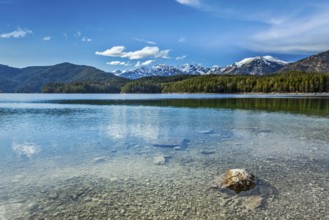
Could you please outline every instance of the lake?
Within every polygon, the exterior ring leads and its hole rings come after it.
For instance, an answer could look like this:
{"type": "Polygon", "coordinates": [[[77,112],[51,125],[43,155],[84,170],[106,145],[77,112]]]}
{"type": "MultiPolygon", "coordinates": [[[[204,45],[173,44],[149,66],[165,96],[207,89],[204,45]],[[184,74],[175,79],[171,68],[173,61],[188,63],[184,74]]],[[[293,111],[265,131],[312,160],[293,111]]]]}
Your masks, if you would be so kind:
{"type": "Polygon", "coordinates": [[[89,94],[62,95],[58,94],[0,94],[0,219],[224,219],[329,219],[329,96],[273,95],[211,95],[171,94],[167,95],[89,94]],[[257,184],[254,189],[237,194],[233,191],[211,188],[211,182],[231,168],[245,168],[257,177],[257,184]]]}

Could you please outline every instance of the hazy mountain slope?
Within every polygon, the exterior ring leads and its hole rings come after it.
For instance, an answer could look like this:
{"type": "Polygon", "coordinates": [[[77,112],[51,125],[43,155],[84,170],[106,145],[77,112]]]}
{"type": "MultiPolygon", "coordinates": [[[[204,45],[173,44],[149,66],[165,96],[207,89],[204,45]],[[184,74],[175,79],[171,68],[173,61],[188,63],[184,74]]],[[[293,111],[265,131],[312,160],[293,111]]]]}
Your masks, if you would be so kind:
{"type": "Polygon", "coordinates": [[[280,70],[279,71],[279,72],[298,71],[308,72],[312,72],[329,73],[329,51],[326,51],[306,58],[298,61],[294,63],[289,64],[280,70]]]}
{"type": "Polygon", "coordinates": [[[21,69],[7,66],[5,65],[1,65],[0,63],[0,92],[10,91],[18,82],[14,79],[23,71],[21,69]]]}
{"type": "Polygon", "coordinates": [[[86,66],[82,65],[78,65],[67,63],[63,63],[52,66],[48,66],[30,67],[20,69],[16,68],[6,68],[0,65],[0,84],[5,85],[10,84],[10,86],[0,87],[2,92],[40,92],[42,87],[47,84],[57,82],[61,83],[82,82],[86,82],[88,81],[93,82],[109,80],[120,78],[113,74],[102,71],[93,67],[86,66]]]}

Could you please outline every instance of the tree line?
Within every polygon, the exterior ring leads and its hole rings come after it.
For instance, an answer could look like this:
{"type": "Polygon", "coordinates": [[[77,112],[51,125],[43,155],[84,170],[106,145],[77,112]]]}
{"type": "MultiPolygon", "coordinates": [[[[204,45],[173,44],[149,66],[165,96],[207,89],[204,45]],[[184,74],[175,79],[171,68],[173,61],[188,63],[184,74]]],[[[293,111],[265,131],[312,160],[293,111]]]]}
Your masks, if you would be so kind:
{"type": "Polygon", "coordinates": [[[263,76],[229,75],[206,75],[198,76],[184,75],[168,77],[147,77],[135,80],[129,80],[119,83],[113,82],[71,83],[67,84],[57,83],[52,83],[45,86],[42,91],[48,93],[135,93],[308,93],[329,92],[329,74],[317,73],[290,72],[286,73],[263,76]]]}
{"type": "Polygon", "coordinates": [[[120,93],[121,91],[121,85],[116,83],[106,82],[77,82],[73,83],[50,83],[43,87],[42,89],[42,93],[120,93]]]}
{"type": "Polygon", "coordinates": [[[199,93],[297,93],[304,93],[327,92],[329,91],[329,74],[313,73],[308,73],[291,72],[287,73],[264,76],[235,76],[229,75],[223,76],[213,75],[203,76],[170,84],[163,84],[163,92],[169,93],[176,92],[199,93]]]}

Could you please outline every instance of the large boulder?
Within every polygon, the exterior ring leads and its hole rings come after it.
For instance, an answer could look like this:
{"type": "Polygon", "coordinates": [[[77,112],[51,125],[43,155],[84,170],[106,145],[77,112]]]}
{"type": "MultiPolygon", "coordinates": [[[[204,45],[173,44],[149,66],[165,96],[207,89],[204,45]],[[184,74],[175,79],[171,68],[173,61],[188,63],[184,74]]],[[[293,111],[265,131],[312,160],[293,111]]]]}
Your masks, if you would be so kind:
{"type": "Polygon", "coordinates": [[[255,176],[251,174],[244,169],[231,169],[226,171],[223,175],[218,177],[212,182],[211,187],[213,188],[217,188],[222,189],[227,188],[239,193],[243,191],[247,191],[254,188],[256,185],[256,180],[255,176]]]}

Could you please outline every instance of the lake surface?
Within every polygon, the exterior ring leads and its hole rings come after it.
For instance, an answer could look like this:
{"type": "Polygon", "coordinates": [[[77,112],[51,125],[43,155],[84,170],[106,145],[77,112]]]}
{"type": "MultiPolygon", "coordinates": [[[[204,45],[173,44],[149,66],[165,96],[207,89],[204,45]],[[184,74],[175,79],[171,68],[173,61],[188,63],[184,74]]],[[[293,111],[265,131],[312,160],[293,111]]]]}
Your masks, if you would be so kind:
{"type": "Polygon", "coordinates": [[[117,95],[92,95],[0,94],[0,220],[7,219],[329,219],[329,96],[274,95],[117,95]],[[257,186],[253,190],[237,194],[232,191],[211,188],[211,182],[231,168],[245,168],[257,177],[257,186]],[[158,157],[166,159],[164,164],[156,162],[158,157]]]}

